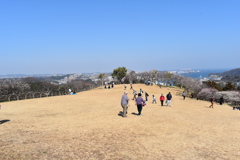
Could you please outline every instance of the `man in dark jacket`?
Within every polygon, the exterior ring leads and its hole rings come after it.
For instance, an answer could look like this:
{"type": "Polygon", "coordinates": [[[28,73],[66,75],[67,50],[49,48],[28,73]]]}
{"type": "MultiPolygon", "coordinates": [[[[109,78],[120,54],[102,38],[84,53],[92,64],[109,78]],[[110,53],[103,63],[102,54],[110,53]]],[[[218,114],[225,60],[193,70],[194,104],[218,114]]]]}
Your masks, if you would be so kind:
{"type": "Polygon", "coordinates": [[[167,106],[171,106],[171,102],[172,96],[170,92],[169,92],[166,97],[167,101],[167,106]]]}
{"type": "Polygon", "coordinates": [[[220,105],[221,105],[225,102],[224,101],[223,95],[219,100],[220,105]]]}

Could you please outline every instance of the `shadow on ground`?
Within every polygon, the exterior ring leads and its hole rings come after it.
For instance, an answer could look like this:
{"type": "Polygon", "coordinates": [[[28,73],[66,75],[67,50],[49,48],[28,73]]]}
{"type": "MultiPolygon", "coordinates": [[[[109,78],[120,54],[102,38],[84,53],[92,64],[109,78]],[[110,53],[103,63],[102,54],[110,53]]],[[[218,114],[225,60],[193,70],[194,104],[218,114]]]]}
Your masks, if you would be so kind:
{"type": "MultiPolygon", "coordinates": [[[[121,117],[123,116],[123,111],[119,111],[118,116],[122,116],[121,117]]],[[[133,113],[131,114],[136,115],[138,114],[133,112],[133,113]]],[[[128,112],[127,111],[127,113],[128,113],[128,112]]]]}
{"type": "Polygon", "coordinates": [[[132,112],[132,115],[138,115],[138,113],[132,112]]]}
{"type": "Polygon", "coordinates": [[[9,120],[1,120],[0,123],[1,124],[11,121],[9,120]]]}
{"type": "Polygon", "coordinates": [[[123,111],[119,111],[118,116],[124,117],[123,116],[123,111]]]}

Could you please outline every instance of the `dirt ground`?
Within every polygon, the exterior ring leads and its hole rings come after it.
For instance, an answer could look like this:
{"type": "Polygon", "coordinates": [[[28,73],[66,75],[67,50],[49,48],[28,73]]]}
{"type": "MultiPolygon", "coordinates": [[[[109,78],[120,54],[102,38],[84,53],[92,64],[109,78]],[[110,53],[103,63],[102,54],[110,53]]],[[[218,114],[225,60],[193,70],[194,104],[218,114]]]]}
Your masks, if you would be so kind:
{"type": "MultiPolygon", "coordinates": [[[[137,108],[134,101],[130,99],[130,106],[128,110],[128,118],[123,118],[119,114],[122,109],[120,103],[121,97],[124,91],[123,85],[117,85],[112,89],[104,89],[98,88],[88,91],[77,93],[77,95],[72,95],[25,100],[1,103],[2,107],[0,111],[0,159],[42,159],[40,160],[51,159],[110,160],[139,160],[180,159],[190,160],[213,159],[218,159],[235,160],[240,159],[240,111],[236,111],[227,105],[222,105],[215,104],[214,109],[207,108],[211,104],[209,102],[186,98],[184,101],[181,96],[176,94],[183,92],[179,89],[173,88],[160,88],[157,86],[148,86],[141,84],[134,84],[133,88],[139,92],[140,88],[149,93],[149,100],[143,109],[142,116],[136,116],[137,108]],[[169,92],[173,93],[172,107],[165,106],[161,107],[159,102],[159,98],[162,93],[165,95],[169,92]],[[157,104],[152,104],[152,97],[153,93],[157,98],[157,104]]],[[[133,95],[128,84],[127,88],[129,98],[132,99],[133,95]]]]}

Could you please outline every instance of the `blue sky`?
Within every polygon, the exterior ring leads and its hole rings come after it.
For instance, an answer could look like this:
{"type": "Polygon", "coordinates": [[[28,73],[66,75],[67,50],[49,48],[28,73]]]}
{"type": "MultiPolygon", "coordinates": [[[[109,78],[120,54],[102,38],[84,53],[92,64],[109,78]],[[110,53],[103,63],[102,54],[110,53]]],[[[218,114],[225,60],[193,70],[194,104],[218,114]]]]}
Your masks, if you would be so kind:
{"type": "Polygon", "coordinates": [[[111,72],[116,68],[124,66],[128,69],[136,71],[145,71],[153,69],[162,70],[171,70],[189,68],[197,69],[218,68],[239,68],[240,50],[240,0],[0,0],[0,53],[1,57],[0,66],[0,74],[30,74],[63,73],[106,72],[111,72]]]}

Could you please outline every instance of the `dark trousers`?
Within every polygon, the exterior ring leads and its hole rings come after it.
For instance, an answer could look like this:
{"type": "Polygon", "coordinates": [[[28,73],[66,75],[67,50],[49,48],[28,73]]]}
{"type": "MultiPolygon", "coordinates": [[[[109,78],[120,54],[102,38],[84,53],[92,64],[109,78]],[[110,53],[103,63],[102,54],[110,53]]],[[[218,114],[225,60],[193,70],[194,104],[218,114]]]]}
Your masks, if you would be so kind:
{"type": "Polygon", "coordinates": [[[142,109],[142,104],[137,104],[138,113],[140,116],[142,109]]]}
{"type": "Polygon", "coordinates": [[[163,106],[164,100],[161,100],[161,106],[163,106]]]}

